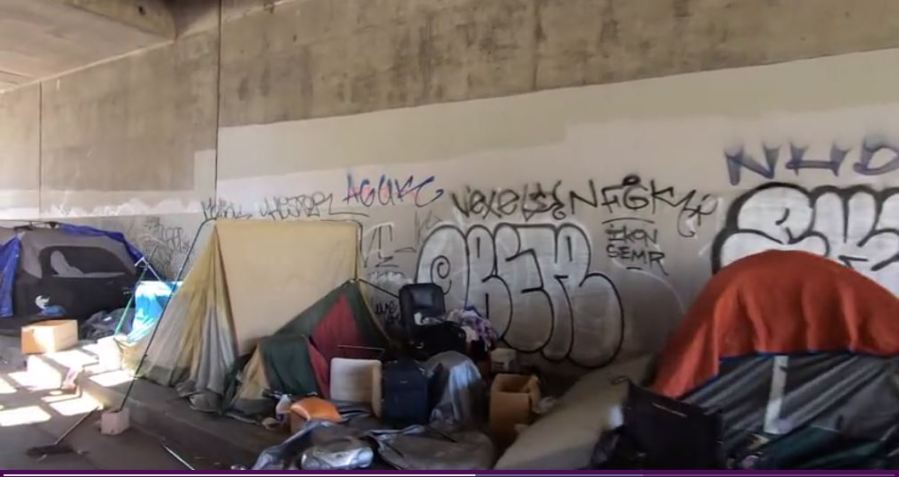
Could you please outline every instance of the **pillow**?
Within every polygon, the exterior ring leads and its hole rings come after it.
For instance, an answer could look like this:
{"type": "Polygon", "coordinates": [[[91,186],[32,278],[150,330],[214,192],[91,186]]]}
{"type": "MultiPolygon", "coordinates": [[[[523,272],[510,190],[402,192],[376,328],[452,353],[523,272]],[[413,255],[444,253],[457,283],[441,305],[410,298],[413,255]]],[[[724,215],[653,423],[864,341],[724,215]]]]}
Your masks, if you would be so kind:
{"type": "Polygon", "coordinates": [[[587,373],[564,395],[550,412],[522,431],[512,445],[497,462],[495,469],[582,469],[588,467],[595,444],[603,431],[620,426],[623,422],[621,406],[627,394],[627,382],[622,377],[637,381],[643,378],[650,362],[650,356],[645,356],[587,373]]]}

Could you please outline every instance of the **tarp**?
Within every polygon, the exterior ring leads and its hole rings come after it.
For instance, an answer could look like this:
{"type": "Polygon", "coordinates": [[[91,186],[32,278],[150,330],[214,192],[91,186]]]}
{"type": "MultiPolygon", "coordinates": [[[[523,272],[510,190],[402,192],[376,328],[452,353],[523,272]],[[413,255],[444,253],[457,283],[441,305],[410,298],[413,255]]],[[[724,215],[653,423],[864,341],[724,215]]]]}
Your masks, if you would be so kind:
{"type": "Polygon", "coordinates": [[[446,351],[433,356],[426,361],[424,366],[431,378],[432,411],[430,417],[430,426],[445,432],[475,428],[484,421],[486,386],[478,368],[469,357],[455,351],[446,351]]]}
{"type": "MultiPolygon", "coordinates": [[[[210,393],[222,397],[237,358],[252,351],[259,340],[279,332],[279,337],[298,333],[315,340],[315,324],[307,325],[299,314],[357,275],[358,262],[358,226],[352,223],[291,221],[276,222],[247,220],[243,221],[216,221],[207,242],[159,321],[158,330],[141,373],[150,379],[165,385],[176,386],[183,395],[210,393]]],[[[125,352],[126,364],[134,368],[147,344],[145,339],[125,352]]],[[[251,370],[279,360],[260,361],[254,356],[248,365],[251,370]]],[[[305,347],[304,341],[296,341],[296,345],[285,349],[305,347]]],[[[253,381],[245,379],[242,384],[251,389],[253,381]]]]}
{"type": "Polygon", "coordinates": [[[304,422],[298,431],[282,443],[262,451],[252,469],[257,470],[297,470],[299,458],[303,451],[317,445],[322,445],[352,437],[374,445],[374,449],[380,459],[375,461],[374,469],[380,468],[406,470],[465,470],[490,469],[495,461],[495,448],[489,437],[477,431],[442,432],[427,426],[416,425],[402,429],[384,428],[383,424],[371,417],[365,410],[355,409],[348,410],[346,403],[337,403],[343,422],[339,424],[325,421],[313,420],[304,422]]]}
{"type": "Polygon", "coordinates": [[[896,378],[899,370],[899,358],[888,358],[847,353],[816,353],[790,356],[782,355],[749,356],[722,361],[720,374],[712,381],[685,396],[683,401],[710,409],[721,409],[725,430],[723,438],[726,454],[735,455],[751,441],[750,436],[756,434],[785,435],[811,426],[839,433],[844,439],[873,442],[894,433],[899,423],[899,382],[896,378]]]}
{"type": "Polygon", "coordinates": [[[16,272],[21,251],[21,246],[14,234],[8,236],[2,246],[0,246],[0,317],[7,317],[15,315],[14,309],[13,296],[16,272]]]}
{"type": "Polygon", "coordinates": [[[127,341],[133,343],[149,336],[161,316],[166,304],[180,285],[180,282],[167,282],[146,280],[139,282],[135,290],[134,303],[134,318],[127,335],[127,341]]]}
{"type": "Polygon", "coordinates": [[[768,251],[744,258],[726,267],[713,276],[692,306],[661,354],[653,387],[656,392],[672,397],[680,397],[718,375],[720,360],[754,354],[782,354],[820,352],[848,352],[887,356],[899,355],[899,299],[876,283],[849,268],[827,259],[803,252],[768,251]]]}

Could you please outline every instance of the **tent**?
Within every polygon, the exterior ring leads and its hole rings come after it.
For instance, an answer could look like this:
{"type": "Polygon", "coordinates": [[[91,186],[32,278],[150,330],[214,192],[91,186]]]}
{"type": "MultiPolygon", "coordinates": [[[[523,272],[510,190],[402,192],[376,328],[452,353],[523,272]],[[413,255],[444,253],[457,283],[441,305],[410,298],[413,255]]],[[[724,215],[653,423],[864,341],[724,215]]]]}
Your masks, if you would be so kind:
{"type": "Polygon", "coordinates": [[[315,394],[329,398],[330,362],[334,357],[355,358],[371,358],[373,349],[386,347],[383,335],[377,327],[356,282],[346,282],[325,296],[271,336],[262,339],[228,394],[229,407],[233,410],[249,416],[261,414],[271,409],[271,401],[265,394],[271,391],[300,396],[315,394]]]}
{"type": "Polygon", "coordinates": [[[122,234],[83,226],[53,223],[48,227],[31,226],[0,230],[0,317],[31,317],[37,315],[63,315],[69,318],[84,319],[99,311],[120,308],[126,304],[137,277],[135,265],[142,257],[141,252],[127,242],[122,234]]]}
{"type": "Polygon", "coordinates": [[[803,252],[769,251],[743,258],[718,272],[708,283],[662,353],[652,388],[658,393],[722,413],[724,428],[723,451],[740,466],[753,468],[879,466],[899,444],[899,319],[899,300],[892,293],[862,275],[835,262],[803,252]]]}
{"type": "MultiPolygon", "coordinates": [[[[323,221],[294,221],[222,220],[214,223],[205,245],[162,316],[152,345],[148,349],[149,336],[125,351],[125,364],[135,367],[143,351],[147,350],[146,361],[140,371],[148,378],[161,384],[176,387],[198,407],[208,409],[218,407],[229,383],[229,376],[241,356],[250,356],[261,342],[250,369],[242,375],[251,377],[251,382],[267,385],[276,381],[271,374],[265,382],[252,368],[263,369],[265,364],[286,365],[280,358],[311,361],[309,340],[315,339],[315,347],[328,357],[343,335],[319,324],[333,322],[328,316],[336,316],[338,325],[350,327],[348,333],[367,329],[371,316],[353,285],[344,285],[356,278],[359,265],[359,228],[355,223],[323,221]],[[341,310],[352,310],[350,319],[329,312],[336,302],[341,310]],[[286,352],[272,351],[278,347],[286,352]]],[[[310,380],[300,376],[299,382],[308,383],[310,392],[317,391],[310,380]]],[[[300,365],[297,372],[304,374],[309,369],[300,365]]],[[[241,390],[240,396],[255,395],[241,390]]]]}

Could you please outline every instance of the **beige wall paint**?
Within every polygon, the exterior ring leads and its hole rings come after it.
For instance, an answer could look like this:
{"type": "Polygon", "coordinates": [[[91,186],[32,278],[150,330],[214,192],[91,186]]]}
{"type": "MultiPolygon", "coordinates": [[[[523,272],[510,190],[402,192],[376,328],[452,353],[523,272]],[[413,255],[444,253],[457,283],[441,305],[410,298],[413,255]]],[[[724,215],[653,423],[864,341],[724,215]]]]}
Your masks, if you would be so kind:
{"type": "MultiPolygon", "coordinates": [[[[353,220],[363,224],[363,253],[368,279],[393,290],[410,281],[435,281],[443,286],[452,307],[467,303],[490,308],[491,320],[506,333],[507,341],[537,361],[597,366],[614,357],[657,349],[715,268],[765,248],[803,249],[847,263],[895,292],[899,292],[899,193],[889,188],[899,183],[899,96],[892,86],[899,78],[899,49],[763,66],[708,72],[618,84],[565,89],[509,97],[408,108],[352,116],[225,128],[220,131],[218,209],[206,212],[278,220],[302,218],[353,220]],[[765,148],[777,152],[777,166],[767,171],[765,148]],[[759,165],[756,171],[729,162],[728,157],[759,165]],[[790,160],[806,160],[804,167],[789,168],[790,160]],[[834,170],[822,168],[828,160],[835,160],[834,170]],[[776,181],[785,185],[756,189],[776,181]]],[[[396,303],[380,294],[372,293],[378,311],[389,314],[396,303]]]]}

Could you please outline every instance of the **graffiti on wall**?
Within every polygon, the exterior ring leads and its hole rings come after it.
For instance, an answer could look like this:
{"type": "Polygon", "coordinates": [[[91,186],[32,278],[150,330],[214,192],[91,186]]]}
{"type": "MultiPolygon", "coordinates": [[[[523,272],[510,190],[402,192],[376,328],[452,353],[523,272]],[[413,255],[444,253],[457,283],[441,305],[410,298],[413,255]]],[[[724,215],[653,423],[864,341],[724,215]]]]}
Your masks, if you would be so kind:
{"type": "Polygon", "coordinates": [[[450,197],[454,210],[466,221],[474,220],[483,221],[495,220],[518,221],[525,223],[546,222],[560,222],[576,216],[585,217],[612,217],[602,222],[602,232],[606,243],[602,250],[606,257],[632,270],[647,270],[669,275],[664,264],[665,255],[660,242],[660,225],[652,216],[673,214],[676,234],[682,238],[694,238],[705,218],[715,213],[718,206],[717,197],[692,189],[680,190],[674,186],[661,184],[655,179],[643,180],[640,176],[632,174],[612,184],[598,186],[593,179],[586,180],[581,187],[568,187],[561,180],[550,183],[534,182],[517,187],[485,190],[468,186],[461,192],[451,192],[450,197]]]}
{"type": "Polygon", "coordinates": [[[248,219],[253,217],[253,214],[248,211],[245,211],[243,206],[234,202],[222,199],[217,199],[210,197],[205,200],[202,204],[204,219],[248,219]]]}
{"type": "Polygon", "coordinates": [[[498,220],[520,219],[527,223],[539,219],[562,221],[579,213],[636,214],[653,214],[670,211],[677,214],[678,234],[684,237],[692,237],[696,232],[689,227],[694,223],[701,226],[703,218],[714,213],[718,202],[709,194],[702,194],[694,189],[679,192],[674,186],[659,184],[654,178],[644,182],[640,176],[632,174],[624,177],[620,182],[598,187],[593,179],[588,179],[580,189],[565,187],[561,180],[548,185],[539,182],[525,184],[518,188],[503,188],[487,191],[466,186],[464,193],[450,195],[454,207],[465,219],[498,220]]]}
{"type": "Polygon", "coordinates": [[[179,264],[185,259],[190,248],[193,237],[188,235],[181,226],[172,226],[164,224],[159,216],[149,216],[144,218],[136,242],[139,248],[149,255],[152,254],[151,260],[153,265],[159,272],[168,277],[173,277],[179,264]]]}
{"type": "MultiPolygon", "coordinates": [[[[606,183],[589,178],[570,186],[566,181],[533,181],[517,186],[491,189],[463,186],[450,189],[433,174],[346,174],[337,191],[322,190],[290,195],[264,195],[255,200],[236,203],[221,199],[207,202],[206,215],[233,218],[265,218],[273,220],[314,219],[354,220],[362,225],[361,254],[366,280],[375,285],[368,293],[375,314],[384,319],[396,317],[400,309],[394,295],[405,283],[434,281],[444,288],[448,308],[473,305],[488,316],[508,346],[553,362],[568,362],[585,367],[600,367],[614,358],[623,348],[625,340],[625,305],[609,271],[611,265],[618,273],[643,272],[632,279],[644,283],[659,279],[666,295],[674,293],[667,281],[669,273],[663,243],[694,239],[699,229],[717,210],[718,198],[691,188],[683,188],[631,174],[606,183]]],[[[644,324],[629,331],[643,337],[649,328],[644,324]]]]}
{"type": "Polygon", "coordinates": [[[654,220],[635,217],[621,217],[603,221],[604,231],[607,243],[605,250],[606,256],[611,259],[626,263],[626,268],[630,270],[640,270],[647,269],[660,271],[663,275],[669,275],[664,266],[665,253],[661,251],[659,239],[659,231],[654,220]]]}
{"type": "Polygon", "coordinates": [[[365,177],[357,178],[351,173],[346,173],[346,193],[343,202],[349,205],[355,205],[365,207],[411,204],[417,207],[424,207],[434,202],[444,195],[444,190],[434,186],[435,179],[434,175],[418,178],[411,174],[401,178],[392,177],[382,173],[378,179],[372,179],[365,177]]]}
{"type": "Polygon", "coordinates": [[[799,186],[783,183],[769,183],[747,192],[734,201],[728,212],[726,223],[715,239],[712,252],[712,265],[714,271],[738,259],[767,249],[800,250],[831,258],[868,276],[894,292],[899,294],[899,187],[879,191],[867,186],[837,187],[833,186],[821,186],[809,190],[799,186]]]}
{"type": "Polygon", "coordinates": [[[522,352],[539,352],[550,361],[569,360],[584,367],[600,366],[613,359],[621,347],[624,330],[624,312],[616,286],[607,276],[593,268],[593,252],[588,232],[574,223],[550,224],[521,224],[501,222],[492,227],[478,224],[466,228],[445,224],[434,228],[424,241],[419,255],[415,278],[416,282],[435,282],[445,290],[448,306],[473,305],[484,311],[508,345],[522,352]]]}
{"type": "Polygon", "coordinates": [[[744,146],[737,147],[724,153],[730,185],[738,185],[742,179],[744,169],[766,179],[775,179],[783,157],[782,168],[797,175],[803,170],[826,170],[838,177],[845,170],[850,170],[854,173],[865,176],[876,176],[899,170],[899,143],[874,135],[869,135],[863,139],[859,147],[847,148],[833,143],[826,152],[815,154],[809,152],[809,147],[790,143],[784,146],[763,144],[758,152],[748,152],[744,146]],[[845,165],[848,159],[853,163],[845,165]]]}

